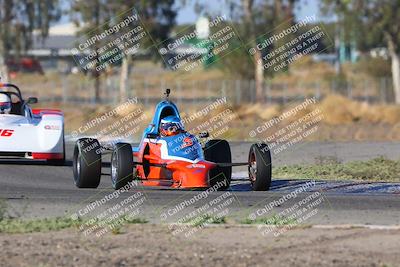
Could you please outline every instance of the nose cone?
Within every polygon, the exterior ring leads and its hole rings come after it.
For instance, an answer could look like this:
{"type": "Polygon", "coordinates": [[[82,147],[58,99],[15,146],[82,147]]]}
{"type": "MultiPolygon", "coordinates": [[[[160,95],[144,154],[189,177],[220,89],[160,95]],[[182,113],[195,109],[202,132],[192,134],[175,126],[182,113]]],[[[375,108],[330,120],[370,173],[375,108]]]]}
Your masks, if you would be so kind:
{"type": "Polygon", "coordinates": [[[178,187],[185,188],[209,188],[209,174],[208,176],[209,171],[216,166],[214,163],[203,160],[200,161],[195,163],[191,163],[182,161],[177,161],[173,163],[167,165],[167,168],[173,172],[173,179],[178,182],[178,187]]]}

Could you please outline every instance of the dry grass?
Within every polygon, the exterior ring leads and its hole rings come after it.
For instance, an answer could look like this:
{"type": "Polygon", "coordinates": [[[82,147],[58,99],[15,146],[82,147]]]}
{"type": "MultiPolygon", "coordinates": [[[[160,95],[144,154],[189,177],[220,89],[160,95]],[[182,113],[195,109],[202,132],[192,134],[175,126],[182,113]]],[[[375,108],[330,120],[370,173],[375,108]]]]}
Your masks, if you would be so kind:
{"type": "MultiPolygon", "coordinates": [[[[316,109],[320,109],[323,115],[323,119],[318,125],[318,132],[314,135],[309,136],[308,140],[338,140],[342,141],[351,140],[400,140],[400,106],[396,105],[372,105],[365,103],[350,100],[342,96],[336,95],[329,95],[320,102],[314,105],[310,105],[306,109],[299,112],[295,116],[288,118],[286,122],[279,126],[280,128],[300,118],[310,112],[316,109]]],[[[253,128],[273,118],[278,116],[294,107],[296,103],[289,106],[281,106],[275,105],[269,106],[257,104],[255,105],[243,105],[237,107],[237,112],[240,116],[241,121],[245,124],[245,128],[253,128]]],[[[278,126],[274,129],[271,129],[271,133],[278,130],[278,126]]]]}
{"type": "MultiPolygon", "coordinates": [[[[384,105],[380,104],[376,105],[372,105],[364,102],[353,101],[340,95],[329,95],[317,104],[308,106],[305,110],[300,111],[295,117],[291,118],[292,121],[297,119],[316,109],[320,109],[323,113],[324,116],[323,123],[331,126],[350,124],[358,122],[363,123],[396,125],[396,124],[400,123],[400,106],[396,105],[384,105]]],[[[267,120],[278,116],[284,112],[292,108],[298,104],[298,103],[284,107],[280,105],[271,105],[269,106],[260,104],[250,105],[240,105],[238,111],[243,119],[250,117],[257,119],[267,120]]]]}
{"type": "Polygon", "coordinates": [[[319,106],[325,113],[325,120],[324,122],[330,125],[335,125],[346,124],[360,121],[361,122],[366,122],[374,124],[379,123],[384,123],[392,125],[400,122],[400,106],[392,105],[370,105],[366,103],[352,101],[342,96],[333,95],[324,99],[319,106]]]}
{"type": "MultiPolygon", "coordinates": [[[[319,103],[310,106],[285,120],[275,127],[271,128],[269,132],[273,133],[316,109],[320,109],[324,119],[318,124],[318,131],[314,134],[309,136],[307,140],[338,140],[342,141],[351,140],[400,140],[400,106],[392,105],[371,105],[349,100],[339,95],[332,95],[325,98],[319,103]]],[[[249,139],[249,131],[271,119],[293,108],[296,104],[284,106],[278,105],[267,106],[262,104],[233,106],[226,104],[204,115],[185,125],[187,129],[193,129],[227,109],[231,109],[237,118],[226,123],[229,128],[221,137],[230,139],[243,140],[249,139]]],[[[115,108],[113,105],[83,105],[78,107],[75,105],[58,103],[49,106],[59,107],[65,111],[66,132],[69,133],[76,130],[91,120],[115,108]]],[[[100,131],[104,128],[135,110],[141,109],[147,118],[140,125],[140,130],[134,138],[139,138],[141,132],[153,118],[154,105],[130,105],[103,123],[90,129],[86,134],[92,134],[100,131]]],[[[187,117],[205,107],[207,104],[184,104],[179,106],[182,117],[187,117]]],[[[47,103],[42,105],[49,107],[47,103]]]]}
{"type": "MultiPolygon", "coordinates": [[[[314,105],[309,106],[270,131],[275,131],[296,120],[315,109],[321,109],[324,119],[320,122],[317,134],[310,136],[308,140],[400,140],[400,106],[392,105],[370,105],[366,103],[353,101],[339,95],[327,95],[323,100],[314,105]]],[[[173,71],[164,71],[161,65],[150,62],[134,61],[135,70],[129,80],[133,83],[133,95],[140,98],[150,96],[156,98],[161,95],[163,88],[174,87],[177,80],[182,81],[181,88],[174,93],[189,101],[184,104],[178,103],[183,116],[192,114],[208,104],[195,104],[189,99],[198,98],[221,97],[221,81],[227,78],[221,70],[214,68],[205,71],[201,67],[191,72],[173,71]],[[209,81],[219,81],[210,88],[201,88],[209,81]],[[193,84],[193,80],[206,83],[193,84]]],[[[273,78],[273,83],[286,83],[288,87],[288,94],[298,94],[300,89],[302,94],[315,93],[311,87],[298,88],[298,84],[314,81],[321,81],[321,92],[327,92],[329,79],[335,76],[334,68],[330,64],[313,62],[310,57],[304,57],[292,64],[289,73],[282,73],[273,78]]],[[[67,95],[89,97],[93,96],[93,91],[87,84],[87,78],[80,74],[65,77],[51,73],[44,76],[32,75],[18,75],[16,83],[21,85],[23,91],[31,91],[36,96],[51,95],[61,95],[62,82],[70,84],[67,95]]],[[[222,136],[232,139],[249,139],[249,131],[275,117],[292,108],[298,104],[280,105],[258,104],[244,104],[232,107],[228,105],[238,117],[229,123],[229,131],[222,136]]],[[[116,105],[79,105],[55,103],[38,104],[44,107],[59,107],[65,111],[67,132],[74,131],[91,120],[114,108],[116,105]]],[[[141,108],[147,117],[145,123],[150,122],[155,106],[143,104],[129,107],[104,124],[93,128],[87,133],[95,133],[114,121],[120,119],[134,109],[141,108]]],[[[228,107],[224,106],[190,123],[186,127],[191,129],[211,118],[228,107]]],[[[357,73],[345,66],[346,77],[353,79],[366,79],[365,74],[357,73]]],[[[102,93],[103,97],[113,98],[118,96],[118,86],[102,93]]],[[[282,94],[281,90],[274,90],[271,94],[282,94]]],[[[228,93],[233,91],[230,84],[227,89],[228,93]]]]}
{"type": "Polygon", "coordinates": [[[290,71],[287,73],[281,73],[274,77],[274,82],[283,82],[291,84],[298,84],[299,81],[317,81],[325,78],[329,78],[335,75],[335,71],[333,67],[327,63],[323,62],[314,62],[310,56],[306,56],[301,58],[293,63],[291,65],[290,71]]]}

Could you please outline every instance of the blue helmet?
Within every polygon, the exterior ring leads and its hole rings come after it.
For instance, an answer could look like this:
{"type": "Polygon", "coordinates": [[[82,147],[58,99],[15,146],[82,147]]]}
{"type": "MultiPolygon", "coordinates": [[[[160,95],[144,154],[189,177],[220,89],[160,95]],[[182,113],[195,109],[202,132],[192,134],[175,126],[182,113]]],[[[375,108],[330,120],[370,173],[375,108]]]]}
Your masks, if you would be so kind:
{"type": "Polygon", "coordinates": [[[184,129],[183,125],[180,120],[177,116],[170,115],[162,119],[161,118],[160,127],[160,134],[163,136],[172,136],[178,134],[183,131],[184,131],[184,129]]]}

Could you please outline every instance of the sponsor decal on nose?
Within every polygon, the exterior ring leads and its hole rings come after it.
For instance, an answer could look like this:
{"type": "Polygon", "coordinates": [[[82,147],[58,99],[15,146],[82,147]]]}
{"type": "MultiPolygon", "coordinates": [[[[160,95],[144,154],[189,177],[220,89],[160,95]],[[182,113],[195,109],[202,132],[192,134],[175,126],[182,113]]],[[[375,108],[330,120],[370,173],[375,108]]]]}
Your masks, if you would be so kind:
{"type": "Polygon", "coordinates": [[[58,125],[46,125],[45,124],[44,129],[49,130],[60,130],[60,126],[58,125]]]}

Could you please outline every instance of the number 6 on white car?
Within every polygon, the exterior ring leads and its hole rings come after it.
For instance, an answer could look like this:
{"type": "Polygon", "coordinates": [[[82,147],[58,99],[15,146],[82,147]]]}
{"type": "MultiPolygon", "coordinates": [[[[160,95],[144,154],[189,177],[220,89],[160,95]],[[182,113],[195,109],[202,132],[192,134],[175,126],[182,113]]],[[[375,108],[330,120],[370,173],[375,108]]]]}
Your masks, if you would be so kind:
{"type": "Polygon", "coordinates": [[[25,158],[39,160],[46,160],[48,163],[56,165],[63,165],[65,161],[64,121],[63,113],[59,110],[51,109],[33,109],[29,106],[38,102],[37,98],[31,97],[26,100],[23,99],[20,89],[16,85],[8,83],[0,83],[0,157],[13,158],[25,158]]]}

